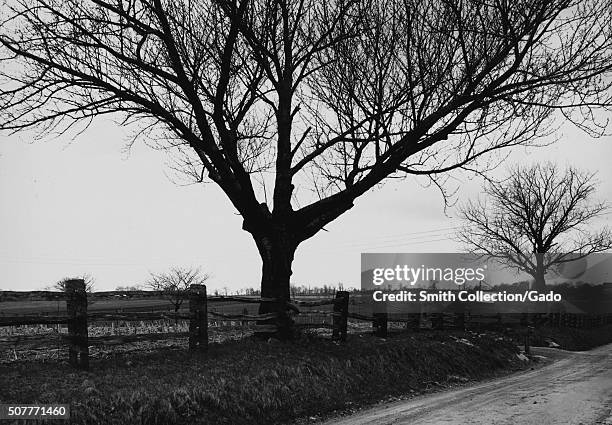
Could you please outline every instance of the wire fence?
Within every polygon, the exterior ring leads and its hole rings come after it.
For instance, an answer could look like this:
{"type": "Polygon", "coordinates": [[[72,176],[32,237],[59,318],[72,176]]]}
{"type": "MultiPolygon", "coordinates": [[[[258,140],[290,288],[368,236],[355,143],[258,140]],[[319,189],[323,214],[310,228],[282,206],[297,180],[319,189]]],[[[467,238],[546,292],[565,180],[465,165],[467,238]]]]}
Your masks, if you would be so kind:
{"type": "Polygon", "coordinates": [[[339,291],[333,296],[295,296],[278,308],[279,300],[252,296],[207,296],[205,285],[195,285],[188,291],[111,291],[86,293],[83,280],[69,281],[66,292],[37,291],[29,292],[5,291],[0,293],[0,351],[11,351],[16,359],[17,346],[33,351],[62,353],[62,347],[68,346],[69,361],[76,367],[88,368],[90,351],[129,344],[147,344],[153,350],[158,343],[171,341],[194,350],[205,350],[209,342],[219,342],[229,339],[238,339],[254,333],[273,332],[278,314],[286,314],[298,329],[317,329],[340,341],[346,339],[348,333],[371,332],[384,338],[388,333],[405,330],[478,329],[508,327],[527,327],[535,322],[557,327],[590,328],[612,323],[612,314],[590,315],[556,313],[527,316],[523,314],[417,313],[405,314],[388,305],[384,312],[375,312],[369,294],[339,291]],[[277,308],[265,313],[260,313],[260,305],[276,304],[277,308]]]}

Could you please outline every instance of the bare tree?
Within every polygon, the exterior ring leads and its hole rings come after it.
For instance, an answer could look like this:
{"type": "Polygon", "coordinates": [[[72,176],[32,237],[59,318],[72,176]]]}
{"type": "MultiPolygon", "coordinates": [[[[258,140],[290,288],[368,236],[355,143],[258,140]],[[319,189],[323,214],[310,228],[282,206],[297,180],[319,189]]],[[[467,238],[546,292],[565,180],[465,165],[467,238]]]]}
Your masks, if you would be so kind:
{"type": "Polygon", "coordinates": [[[260,312],[278,311],[275,323],[279,336],[290,336],[292,323],[286,311],[296,247],[354,206],[355,200],[390,177],[413,175],[430,179],[444,192],[444,173],[458,168],[482,173],[504,159],[487,155],[502,148],[539,143],[554,129],[558,118],[565,117],[592,134],[601,132],[605,123],[596,123],[592,109],[611,107],[612,23],[609,0],[543,0],[402,0],[12,0],[3,5],[0,27],[0,129],[16,131],[36,126],[45,134],[85,128],[94,117],[111,113],[139,130],[136,136],[172,153],[175,169],[200,181],[211,180],[223,190],[243,219],[243,229],[251,234],[262,259],[261,295],[279,302],[262,304],[260,312]]]}
{"type": "Polygon", "coordinates": [[[150,273],[150,279],[146,282],[146,286],[155,291],[163,291],[166,298],[172,305],[175,312],[178,312],[184,300],[184,296],[183,292],[188,290],[192,284],[203,285],[210,276],[201,272],[200,268],[174,267],[167,272],[159,273],[150,273]]]}
{"type": "Polygon", "coordinates": [[[51,285],[48,286],[44,289],[49,290],[53,290],[62,291],[62,292],[66,290],[66,282],[71,280],[82,279],[85,283],[85,288],[86,292],[93,292],[94,288],[95,280],[90,274],[85,274],[75,277],[67,277],[60,280],[51,285]]]}
{"type": "Polygon", "coordinates": [[[137,284],[135,285],[120,285],[115,288],[115,291],[139,291],[143,290],[143,289],[142,285],[137,284]]]}
{"type": "Polygon", "coordinates": [[[485,188],[486,199],[468,203],[460,209],[460,215],[466,223],[459,233],[459,238],[473,251],[487,254],[507,265],[529,273],[534,279],[533,289],[545,290],[545,274],[549,271],[554,271],[563,264],[581,259],[591,254],[604,251],[612,248],[612,232],[607,227],[595,232],[588,229],[589,221],[607,212],[608,206],[604,203],[593,200],[596,184],[593,174],[583,172],[571,167],[563,171],[551,163],[514,168],[506,181],[489,183],[485,188]]]}

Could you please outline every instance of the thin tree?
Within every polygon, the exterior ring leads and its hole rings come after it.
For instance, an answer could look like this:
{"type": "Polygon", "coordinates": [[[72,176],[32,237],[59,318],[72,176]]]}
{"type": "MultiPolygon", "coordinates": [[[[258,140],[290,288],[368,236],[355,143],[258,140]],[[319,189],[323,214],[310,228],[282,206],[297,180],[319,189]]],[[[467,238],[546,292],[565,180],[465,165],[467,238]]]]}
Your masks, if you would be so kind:
{"type": "Polygon", "coordinates": [[[486,254],[509,266],[528,273],[533,279],[532,288],[540,291],[546,289],[545,276],[548,271],[554,272],[562,265],[582,259],[591,254],[609,250],[612,246],[612,232],[605,227],[597,231],[589,229],[590,222],[608,211],[608,205],[593,198],[596,188],[595,174],[583,172],[572,167],[561,169],[551,162],[529,166],[519,166],[513,169],[508,179],[501,182],[489,182],[484,191],[487,198],[468,203],[460,208],[460,216],[466,224],[459,232],[459,239],[472,251],[486,254]]]}
{"type": "Polygon", "coordinates": [[[611,106],[612,28],[609,0],[542,0],[422,0],[12,0],[3,5],[0,27],[0,129],[18,131],[36,126],[43,136],[73,128],[83,130],[94,117],[111,114],[139,130],[136,136],[173,153],[174,168],[198,181],[209,180],[219,185],[243,219],[243,229],[251,234],[262,259],[261,296],[279,301],[261,304],[260,312],[278,312],[274,325],[280,337],[291,335],[292,322],[287,313],[293,260],[297,247],[354,206],[355,200],[388,178],[412,175],[430,179],[444,192],[444,173],[458,168],[483,173],[504,158],[490,160],[489,152],[518,145],[540,144],[563,116],[587,131],[598,134],[604,124],[593,121],[593,108],[611,106]]]}
{"type": "Polygon", "coordinates": [[[172,267],[168,272],[156,273],[150,273],[150,277],[146,284],[147,287],[156,291],[162,291],[166,299],[172,304],[175,313],[178,313],[185,299],[184,293],[189,289],[191,285],[203,285],[210,277],[209,275],[201,272],[200,268],[176,267],[172,267]]]}

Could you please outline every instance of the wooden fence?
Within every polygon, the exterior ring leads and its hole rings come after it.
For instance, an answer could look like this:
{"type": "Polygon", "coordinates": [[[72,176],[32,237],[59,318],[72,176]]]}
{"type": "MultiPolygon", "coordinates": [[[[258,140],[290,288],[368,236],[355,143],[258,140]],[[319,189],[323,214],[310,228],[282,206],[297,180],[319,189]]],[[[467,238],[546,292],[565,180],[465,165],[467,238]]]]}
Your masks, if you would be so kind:
{"type": "MultiPolygon", "coordinates": [[[[159,340],[175,337],[187,337],[189,350],[206,350],[208,345],[209,321],[226,320],[241,323],[256,322],[255,331],[270,330],[270,319],[276,318],[276,313],[248,314],[246,307],[241,313],[226,313],[210,310],[209,303],[235,302],[248,304],[277,303],[277,299],[234,296],[207,296],[205,285],[192,285],[188,291],[113,291],[86,293],[84,280],[67,280],[65,292],[38,291],[28,292],[0,291],[0,302],[19,301],[66,301],[66,314],[42,316],[38,314],[27,314],[7,316],[0,316],[0,326],[41,325],[60,324],[67,325],[68,334],[59,336],[68,344],[68,356],[70,364],[80,369],[89,369],[89,346],[106,345],[159,340]],[[188,332],[134,334],[90,337],[87,329],[92,322],[137,321],[151,321],[155,320],[188,320],[189,324],[188,332]],[[114,312],[98,311],[88,311],[88,304],[100,300],[129,300],[143,298],[162,298],[170,295],[187,300],[189,313],[161,311],[118,311],[114,312]]],[[[405,329],[458,329],[509,326],[519,326],[526,329],[535,322],[555,327],[567,327],[586,328],[601,326],[612,323],[612,314],[600,315],[585,315],[560,313],[532,316],[528,321],[526,315],[515,316],[498,314],[480,315],[461,313],[408,314],[402,315],[368,311],[350,311],[351,306],[356,310],[357,304],[368,304],[357,297],[349,299],[349,291],[338,291],[335,298],[311,301],[293,299],[287,304],[287,308],[301,317],[305,315],[331,316],[331,322],[296,323],[296,327],[331,328],[333,340],[344,341],[347,337],[349,319],[360,322],[371,322],[374,334],[380,337],[387,337],[389,330],[389,324],[400,325],[405,329]],[[332,311],[312,309],[320,306],[333,306],[332,311]]],[[[17,341],[34,342],[48,338],[44,335],[12,336],[17,341]]],[[[6,342],[12,338],[0,338],[0,342],[6,342]]]]}
{"type": "MultiPolygon", "coordinates": [[[[228,320],[240,322],[256,322],[255,331],[270,330],[270,324],[265,322],[276,317],[276,313],[256,314],[226,314],[208,310],[208,302],[271,303],[277,302],[277,299],[233,296],[215,296],[207,297],[205,285],[191,285],[188,291],[113,291],[86,293],[84,280],[75,279],[66,282],[65,292],[41,291],[22,292],[14,291],[0,291],[0,302],[21,301],[66,301],[66,314],[48,315],[29,314],[14,316],[0,316],[0,326],[43,325],[67,325],[68,334],[59,336],[68,344],[68,355],[69,363],[79,369],[89,369],[89,346],[157,340],[174,337],[188,337],[188,346],[190,350],[206,350],[208,345],[208,327],[209,317],[213,320],[228,320]],[[170,295],[188,300],[188,314],[177,312],[140,312],[88,312],[88,303],[103,299],[117,299],[158,298],[170,295]],[[89,337],[88,328],[92,322],[125,321],[152,321],[155,320],[189,320],[189,332],[159,333],[89,337]]],[[[290,309],[299,313],[301,307],[313,308],[318,306],[333,305],[333,311],[323,311],[311,310],[307,313],[330,315],[332,319],[332,340],[346,341],[349,292],[339,290],[335,299],[311,301],[291,300],[290,309]]],[[[4,342],[11,340],[26,342],[35,342],[44,340],[46,336],[32,335],[3,338],[4,342]]],[[[313,323],[296,325],[304,327],[313,327],[313,323]]]]}
{"type": "Polygon", "coordinates": [[[547,326],[559,328],[575,328],[590,329],[612,324],[612,313],[604,314],[547,313],[515,314],[484,314],[450,313],[409,314],[403,317],[384,313],[375,313],[371,316],[349,313],[348,318],[371,321],[375,335],[382,337],[388,336],[389,323],[403,324],[405,328],[414,329],[449,330],[453,329],[462,330],[468,329],[477,330],[517,327],[527,329],[534,326],[547,326]]]}

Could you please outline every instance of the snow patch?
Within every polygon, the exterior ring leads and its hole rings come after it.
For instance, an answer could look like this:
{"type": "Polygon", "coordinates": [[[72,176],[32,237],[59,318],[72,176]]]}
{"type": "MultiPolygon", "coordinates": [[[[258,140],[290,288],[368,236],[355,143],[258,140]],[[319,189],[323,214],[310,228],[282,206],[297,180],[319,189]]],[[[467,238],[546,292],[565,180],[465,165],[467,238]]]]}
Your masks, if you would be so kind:
{"type": "Polygon", "coordinates": [[[459,338],[461,339],[457,339],[456,341],[464,344],[469,346],[473,346],[475,345],[468,340],[464,338],[459,338]]]}
{"type": "Polygon", "coordinates": [[[529,358],[523,354],[522,353],[518,353],[520,354],[517,354],[517,356],[520,361],[524,361],[525,362],[529,361],[529,358]]]}

